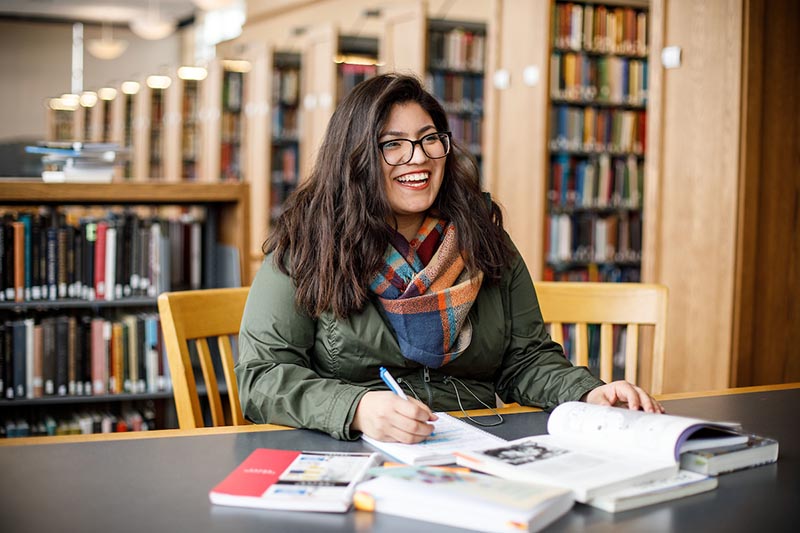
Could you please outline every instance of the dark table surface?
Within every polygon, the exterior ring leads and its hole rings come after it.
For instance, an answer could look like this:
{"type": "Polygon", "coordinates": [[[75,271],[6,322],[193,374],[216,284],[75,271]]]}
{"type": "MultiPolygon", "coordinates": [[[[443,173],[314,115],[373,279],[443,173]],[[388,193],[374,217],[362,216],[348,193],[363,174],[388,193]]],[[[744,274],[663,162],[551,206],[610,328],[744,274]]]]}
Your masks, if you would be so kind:
{"type": "MultiPolygon", "coordinates": [[[[340,442],[318,432],[295,430],[110,441],[0,447],[0,530],[9,532],[90,531],[183,531],[276,532],[361,531],[394,532],[464,531],[423,522],[357,511],[341,515],[254,510],[210,505],[207,493],[257,447],[289,449],[358,451],[369,448],[360,442],[340,442]]],[[[664,401],[668,413],[709,419],[741,422],[746,431],[778,439],[781,446],[778,463],[720,476],[718,490],[614,515],[579,504],[545,531],[673,531],[677,532],[796,531],[800,508],[800,389],[792,389],[664,401]]],[[[507,439],[546,432],[547,412],[506,415],[505,423],[489,431],[507,439]]]]}

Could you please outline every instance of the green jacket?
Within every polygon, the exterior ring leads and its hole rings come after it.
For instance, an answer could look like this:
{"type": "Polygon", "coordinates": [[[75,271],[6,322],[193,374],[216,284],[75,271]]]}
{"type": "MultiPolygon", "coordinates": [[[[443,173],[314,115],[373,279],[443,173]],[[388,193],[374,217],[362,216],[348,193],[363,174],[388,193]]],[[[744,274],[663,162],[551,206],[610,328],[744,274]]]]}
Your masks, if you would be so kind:
{"type": "Polygon", "coordinates": [[[246,418],[257,423],[273,423],[320,430],[340,439],[356,439],[361,434],[350,428],[359,399],[370,390],[388,390],[379,377],[379,366],[385,366],[399,382],[435,411],[460,410],[459,398],[464,409],[485,408],[475,397],[491,407],[496,404],[495,392],[504,402],[549,408],[566,401],[579,399],[587,392],[604,383],[591,375],[585,367],[573,367],[564,356],[561,347],[552,341],[544,326],[530,276],[522,258],[518,254],[499,285],[482,287],[469,315],[473,328],[472,344],[457,359],[439,369],[428,369],[415,362],[403,358],[391,329],[384,320],[376,302],[369,302],[363,311],[344,320],[338,320],[329,312],[315,320],[298,311],[294,302],[295,291],[291,279],[273,266],[272,255],[267,256],[252,285],[246,305],[239,335],[239,359],[235,367],[243,412],[246,418]]]}

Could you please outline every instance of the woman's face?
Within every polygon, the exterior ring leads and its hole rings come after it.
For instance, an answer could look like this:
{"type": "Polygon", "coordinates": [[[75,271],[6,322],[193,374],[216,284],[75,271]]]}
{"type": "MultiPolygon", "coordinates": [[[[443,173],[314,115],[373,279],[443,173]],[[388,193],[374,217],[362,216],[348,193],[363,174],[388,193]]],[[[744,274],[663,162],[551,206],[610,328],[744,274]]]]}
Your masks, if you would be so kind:
{"type": "MultiPolygon", "coordinates": [[[[408,162],[397,166],[389,165],[385,158],[380,157],[388,200],[398,221],[421,218],[434,202],[441,187],[444,172],[446,157],[432,159],[428,157],[420,144],[414,144],[413,155],[408,162]]],[[[429,114],[417,102],[407,102],[394,105],[378,140],[379,144],[403,138],[413,141],[424,139],[425,150],[432,155],[442,151],[442,145],[436,136],[425,138],[437,130],[429,114]]],[[[383,153],[393,161],[401,161],[402,154],[408,154],[406,142],[384,144],[383,153]]]]}

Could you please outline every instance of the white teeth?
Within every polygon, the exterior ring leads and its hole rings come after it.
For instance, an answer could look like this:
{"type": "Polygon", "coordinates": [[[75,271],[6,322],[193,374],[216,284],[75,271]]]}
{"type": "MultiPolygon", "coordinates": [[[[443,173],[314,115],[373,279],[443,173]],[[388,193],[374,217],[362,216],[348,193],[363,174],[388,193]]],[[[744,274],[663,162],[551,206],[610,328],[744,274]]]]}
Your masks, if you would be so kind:
{"type": "Polygon", "coordinates": [[[396,181],[405,183],[408,182],[412,182],[425,181],[429,177],[427,173],[417,173],[413,174],[409,174],[398,177],[396,181]]]}

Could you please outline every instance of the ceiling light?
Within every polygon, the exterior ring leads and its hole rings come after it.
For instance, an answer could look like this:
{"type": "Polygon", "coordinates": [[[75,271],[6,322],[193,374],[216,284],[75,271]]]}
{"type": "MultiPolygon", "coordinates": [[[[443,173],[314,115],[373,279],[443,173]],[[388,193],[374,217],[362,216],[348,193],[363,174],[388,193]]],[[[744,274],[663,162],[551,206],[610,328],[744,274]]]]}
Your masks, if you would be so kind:
{"type": "Polygon", "coordinates": [[[108,60],[113,60],[120,56],[128,48],[128,42],[120,39],[114,40],[110,23],[102,22],[101,39],[89,39],[86,44],[87,48],[91,55],[99,59],[108,60]]]}
{"type": "Polygon", "coordinates": [[[98,97],[102,100],[110,101],[115,98],[117,94],[117,90],[113,88],[109,87],[105,87],[98,90],[98,97]]]}
{"type": "Polygon", "coordinates": [[[153,0],[150,0],[146,13],[142,16],[132,19],[129,24],[131,30],[138,36],[147,40],[159,40],[168,36],[174,31],[175,27],[174,21],[163,18],[159,11],[158,2],[156,1],[154,6],[153,0]]]}
{"type": "Polygon", "coordinates": [[[164,89],[168,88],[171,84],[171,80],[168,76],[158,75],[152,75],[147,78],[146,82],[148,87],[152,89],[164,89]]]}
{"type": "Polygon", "coordinates": [[[196,81],[204,80],[207,76],[207,71],[204,67],[180,66],[177,72],[178,77],[184,80],[198,80],[196,81]]]}
{"type": "Polygon", "coordinates": [[[233,2],[233,0],[192,0],[195,5],[201,9],[205,11],[211,11],[224,8],[230,6],[233,2]]]}
{"type": "Polygon", "coordinates": [[[86,91],[81,94],[79,99],[80,105],[87,108],[92,107],[97,103],[98,99],[98,93],[91,91],[86,91]]]}
{"type": "Polygon", "coordinates": [[[133,81],[126,81],[121,84],[121,89],[123,93],[129,95],[133,95],[138,93],[140,88],[140,83],[133,81]]]}
{"type": "Polygon", "coordinates": [[[245,60],[224,60],[222,61],[224,69],[229,71],[247,73],[253,68],[250,62],[245,60]]]}

